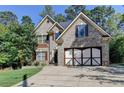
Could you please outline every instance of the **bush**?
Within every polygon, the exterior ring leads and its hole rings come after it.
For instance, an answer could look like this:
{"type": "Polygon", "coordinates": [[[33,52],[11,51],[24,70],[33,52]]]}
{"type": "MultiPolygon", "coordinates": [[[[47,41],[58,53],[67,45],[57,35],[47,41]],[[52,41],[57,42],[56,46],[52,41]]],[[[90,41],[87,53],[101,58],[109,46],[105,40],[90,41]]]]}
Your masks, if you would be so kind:
{"type": "Polygon", "coordinates": [[[47,65],[43,62],[41,62],[41,66],[44,66],[47,65]]]}
{"type": "Polygon", "coordinates": [[[34,66],[39,66],[40,64],[40,62],[38,61],[34,61],[34,66]]]}
{"type": "Polygon", "coordinates": [[[124,35],[119,35],[114,37],[113,38],[113,39],[110,44],[110,59],[111,63],[121,63],[122,61],[123,56],[124,58],[124,35]]]}
{"type": "Polygon", "coordinates": [[[39,62],[41,61],[36,61],[36,59],[33,63],[34,66],[40,66],[38,65],[45,66],[46,65],[44,61],[39,62]]]}
{"type": "Polygon", "coordinates": [[[18,65],[17,62],[13,62],[12,65],[12,69],[14,70],[18,69],[18,65]]]}

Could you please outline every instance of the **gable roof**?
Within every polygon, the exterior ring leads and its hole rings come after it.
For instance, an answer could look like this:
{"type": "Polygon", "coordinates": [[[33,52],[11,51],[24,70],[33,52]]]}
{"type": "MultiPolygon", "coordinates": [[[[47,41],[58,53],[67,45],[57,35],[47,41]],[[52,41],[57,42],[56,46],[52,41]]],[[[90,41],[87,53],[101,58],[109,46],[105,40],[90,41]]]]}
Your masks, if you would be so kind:
{"type": "Polygon", "coordinates": [[[58,26],[59,27],[63,30],[65,29],[57,22],[55,22],[53,26],[51,26],[49,30],[48,31],[48,32],[53,29],[54,26],[58,26]]]}
{"type": "Polygon", "coordinates": [[[46,15],[38,24],[38,26],[37,24],[33,31],[34,33],[36,31],[45,20],[46,19],[48,18],[50,20],[54,23],[56,22],[53,18],[48,15],[46,15]]]}
{"type": "Polygon", "coordinates": [[[97,29],[99,29],[97,30],[105,36],[112,37],[99,26],[88,17],[83,13],[81,12],[68,26],[62,33],[56,40],[56,41],[60,39],[67,31],[72,25],[80,16],[84,18],[86,20],[94,27],[97,29]]]}

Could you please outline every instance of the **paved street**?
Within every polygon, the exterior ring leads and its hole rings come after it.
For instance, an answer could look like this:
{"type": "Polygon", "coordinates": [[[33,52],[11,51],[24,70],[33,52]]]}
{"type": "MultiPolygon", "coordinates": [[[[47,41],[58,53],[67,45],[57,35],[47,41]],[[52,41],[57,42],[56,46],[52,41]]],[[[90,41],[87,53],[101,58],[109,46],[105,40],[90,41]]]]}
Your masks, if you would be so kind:
{"type": "MultiPolygon", "coordinates": [[[[115,87],[124,86],[124,71],[123,67],[91,67],[83,66],[85,67],[75,67],[57,66],[45,66],[42,71],[41,71],[27,80],[28,86],[29,87],[115,87]]],[[[21,83],[14,85],[20,87],[22,86],[22,82],[19,82],[21,83]]]]}

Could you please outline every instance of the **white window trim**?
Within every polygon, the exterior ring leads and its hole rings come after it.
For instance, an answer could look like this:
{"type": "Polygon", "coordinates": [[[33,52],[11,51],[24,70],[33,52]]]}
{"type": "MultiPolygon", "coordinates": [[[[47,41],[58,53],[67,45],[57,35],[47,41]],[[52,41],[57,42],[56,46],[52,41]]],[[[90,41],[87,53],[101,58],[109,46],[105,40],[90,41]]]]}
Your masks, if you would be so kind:
{"type": "Polygon", "coordinates": [[[37,52],[36,55],[37,56],[36,59],[38,61],[46,61],[46,52],[44,51],[39,51],[41,52],[37,52]],[[38,54],[41,54],[41,58],[40,60],[38,56],[40,56],[38,54]],[[45,53],[45,56],[42,55],[45,53]]]}
{"type": "MultiPolygon", "coordinates": [[[[86,26],[88,24],[81,24],[76,26],[81,26],[85,25],[86,26]]],[[[84,32],[84,36],[82,37],[86,37],[86,29],[84,32]]],[[[78,38],[83,38],[81,37],[75,37],[78,38]]],[[[78,33],[79,35],[79,32],[78,33]]]]}
{"type": "Polygon", "coordinates": [[[41,34],[39,35],[38,36],[38,43],[40,44],[44,44],[44,39],[43,41],[45,35],[46,37],[46,34],[41,34]],[[42,41],[40,42],[39,36],[40,38],[41,36],[42,41]]]}

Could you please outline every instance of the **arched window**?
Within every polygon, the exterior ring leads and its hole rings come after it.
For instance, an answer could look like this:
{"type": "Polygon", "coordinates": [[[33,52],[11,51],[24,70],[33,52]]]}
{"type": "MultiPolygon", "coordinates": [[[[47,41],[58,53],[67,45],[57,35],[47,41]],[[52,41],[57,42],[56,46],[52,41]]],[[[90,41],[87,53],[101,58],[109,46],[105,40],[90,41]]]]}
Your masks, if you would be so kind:
{"type": "Polygon", "coordinates": [[[82,38],[80,37],[88,36],[88,25],[84,24],[82,25],[78,25],[76,26],[76,30],[75,34],[76,38],[82,38]]]}

